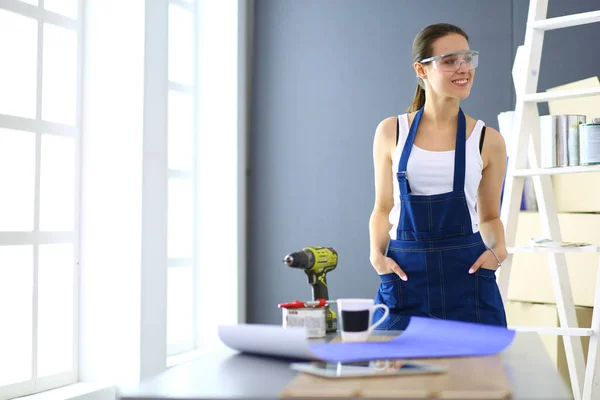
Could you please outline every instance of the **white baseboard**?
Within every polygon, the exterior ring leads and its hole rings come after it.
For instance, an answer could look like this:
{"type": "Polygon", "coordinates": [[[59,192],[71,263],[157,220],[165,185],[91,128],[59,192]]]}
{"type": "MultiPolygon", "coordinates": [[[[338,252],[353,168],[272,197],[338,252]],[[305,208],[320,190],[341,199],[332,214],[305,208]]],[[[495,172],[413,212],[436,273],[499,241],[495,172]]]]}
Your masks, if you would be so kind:
{"type": "Polygon", "coordinates": [[[98,385],[83,383],[77,383],[71,385],[34,394],[14,399],[15,400],[117,400],[116,386],[98,385]]]}

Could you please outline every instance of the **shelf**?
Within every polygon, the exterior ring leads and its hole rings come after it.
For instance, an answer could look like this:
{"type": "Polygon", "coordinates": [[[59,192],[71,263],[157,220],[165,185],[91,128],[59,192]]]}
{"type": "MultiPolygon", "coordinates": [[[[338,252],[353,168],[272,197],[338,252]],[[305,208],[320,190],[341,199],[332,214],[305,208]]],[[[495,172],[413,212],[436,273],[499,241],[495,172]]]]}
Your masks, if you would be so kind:
{"type": "Polygon", "coordinates": [[[524,101],[529,102],[544,102],[552,100],[573,98],[580,97],[586,97],[596,95],[600,95],[600,86],[595,87],[579,89],[566,90],[536,93],[524,95],[524,101]]]}
{"type": "Polygon", "coordinates": [[[516,331],[523,332],[536,332],[540,334],[549,334],[569,336],[594,336],[594,330],[590,328],[571,328],[553,327],[531,326],[508,326],[508,328],[516,331]]]}
{"type": "Polygon", "coordinates": [[[549,175],[570,174],[579,173],[600,172],[600,165],[591,165],[587,166],[580,166],[564,167],[546,168],[524,169],[518,169],[514,171],[513,176],[521,176],[519,177],[528,176],[549,175]]]}
{"type": "Polygon", "coordinates": [[[535,21],[530,24],[531,28],[545,31],[570,27],[588,24],[598,22],[600,22],[600,11],[592,11],[590,12],[580,13],[535,21]]]}
{"type": "Polygon", "coordinates": [[[573,247],[550,248],[544,247],[520,246],[507,248],[507,252],[511,254],[520,253],[596,253],[600,252],[600,246],[590,245],[591,246],[573,247]]]}

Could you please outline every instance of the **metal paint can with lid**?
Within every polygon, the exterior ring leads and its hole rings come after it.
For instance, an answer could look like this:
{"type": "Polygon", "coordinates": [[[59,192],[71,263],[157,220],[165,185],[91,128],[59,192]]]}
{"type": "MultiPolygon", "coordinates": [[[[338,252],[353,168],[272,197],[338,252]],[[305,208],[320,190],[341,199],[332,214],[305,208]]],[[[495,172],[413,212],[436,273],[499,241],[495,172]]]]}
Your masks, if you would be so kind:
{"type": "Polygon", "coordinates": [[[326,335],[326,314],[324,306],[304,306],[303,302],[295,301],[294,302],[281,304],[279,306],[282,310],[282,325],[284,328],[293,327],[302,327],[306,329],[306,338],[324,338],[326,335]]]}
{"type": "Polygon", "coordinates": [[[540,164],[542,168],[573,166],[580,165],[580,151],[579,128],[580,124],[586,123],[586,115],[545,115],[540,117],[540,164]]]}
{"type": "Polygon", "coordinates": [[[579,128],[580,165],[589,165],[600,164],[600,120],[598,123],[582,124],[579,128]]]}

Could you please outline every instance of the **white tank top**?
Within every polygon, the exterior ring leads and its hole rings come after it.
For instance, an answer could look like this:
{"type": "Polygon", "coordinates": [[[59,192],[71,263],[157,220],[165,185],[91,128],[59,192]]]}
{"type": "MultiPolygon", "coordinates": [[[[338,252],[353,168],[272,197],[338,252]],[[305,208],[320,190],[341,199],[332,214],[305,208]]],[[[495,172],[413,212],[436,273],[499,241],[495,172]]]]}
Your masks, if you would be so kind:
{"type": "MultiPolygon", "coordinates": [[[[419,195],[432,195],[445,193],[453,190],[454,169],[454,150],[446,151],[428,151],[413,145],[408,161],[406,175],[409,182],[412,194],[419,195]]],[[[479,148],[481,133],[484,123],[478,119],[471,134],[466,141],[466,167],[465,186],[464,190],[471,219],[473,233],[479,232],[479,220],[477,212],[477,195],[482,173],[483,163],[479,148]]],[[[393,225],[389,232],[391,239],[396,240],[396,236],[400,213],[400,198],[399,187],[396,175],[401,154],[409,131],[408,114],[399,115],[399,129],[398,142],[394,152],[392,161],[394,206],[389,214],[389,222],[393,225]]]]}

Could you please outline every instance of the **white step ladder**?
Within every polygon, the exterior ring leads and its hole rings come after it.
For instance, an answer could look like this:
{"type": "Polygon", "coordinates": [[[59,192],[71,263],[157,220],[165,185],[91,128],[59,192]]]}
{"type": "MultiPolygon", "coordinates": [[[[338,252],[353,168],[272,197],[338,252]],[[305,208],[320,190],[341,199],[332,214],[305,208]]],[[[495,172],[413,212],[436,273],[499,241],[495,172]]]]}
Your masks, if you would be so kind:
{"type": "Polygon", "coordinates": [[[554,18],[547,19],[548,0],[530,0],[524,45],[519,47],[513,69],[513,77],[516,94],[516,106],[511,137],[507,151],[509,156],[501,216],[506,232],[506,243],[509,254],[498,274],[498,281],[503,299],[506,303],[513,254],[521,252],[547,252],[560,324],[560,328],[536,327],[510,327],[520,331],[535,331],[541,334],[554,334],[563,336],[569,374],[575,400],[600,399],[600,369],[598,365],[600,360],[598,336],[600,329],[600,267],[596,279],[596,292],[591,327],[579,329],[566,263],[565,252],[600,252],[600,246],[591,246],[579,248],[548,249],[540,248],[518,248],[514,246],[525,176],[532,176],[544,235],[556,241],[561,241],[561,236],[551,179],[551,175],[600,171],[600,166],[581,166],[543,169],[539,167],[539,117],[537,103],[551,100],[600,95],[600,87],[589,89],[544,93],[536,93],[545,31],[592,23],[600,22],[600,10],[554,18]],[[587,362],[585,366],[581,340],[581,336],[590,336],[587,362]],[[527,168],[527,160],[532,168],[527,168]]]}

